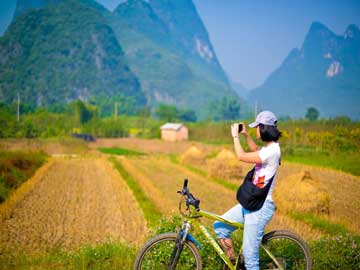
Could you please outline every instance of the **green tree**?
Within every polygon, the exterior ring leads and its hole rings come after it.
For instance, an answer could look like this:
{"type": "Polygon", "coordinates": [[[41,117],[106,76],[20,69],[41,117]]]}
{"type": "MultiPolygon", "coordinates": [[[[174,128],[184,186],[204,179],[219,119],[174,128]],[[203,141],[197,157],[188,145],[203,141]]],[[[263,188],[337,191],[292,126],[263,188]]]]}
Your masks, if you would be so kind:
{"type": "Polygon", "coordinates": [[[31,118],[23,123],[23,132],[24,132],[23,136],[26,138],[34,138],[38,137],[38,133],[39,133],[34,124],[31,120],[31,118]]]}
{"type": "Polygon", "coordinates": [[[216,121],[227,120],[231,120],[238,119],[240,116],[240,106],[239,102],[235,99],[231,98],[223,97],[220,102],[212,102],[210,106],[210,112],[212,116],[212,119],[216,121]]]}
{"type": "Polygon", "coordinates": [[[178,115],[178,109],[173,105],[160,104],[157,108],[156,110],[156,114],[159,118],[160,120],[164,121],[171,122],[177,119],[178,115]]]}
{"type": "Polygon", "coordinates": [[[314,107],[311,107],[307,109],[307,114],[306,112],[305,118],[309,120],[310,121],[316,121],[319,117],[320,114],[318,110],[314,107]]]}
{"type": "Polygon", "coordinates": [[[82,124],[89,122],[89,121],[97,116],[97,108],[94,106],[86,104],[82,101],[81,100],[77,100],[74,104],[75,112],[79,123],[82,124]]]}
{"type": "Polygon", "coordinates": [[[151,115],[151,108],[148,106],[146,106],[141,108],[137,111],[137,115],[143,118],[149,118],[151,115]]]}
{"type": "Polygon", "coordinates": [[[132,97],[127,97],[123,95],[114,95],[108,96],[104,95],[100,95],[98,96],[94,96],[89,98],[89,102],[92,106],[93,105],[100,109],[100,117],[103,117],[114,116],[115,106],[117,106],[117,114],[120,115],[134,115],[138,109],[138,105],[136,104],[136,100],[132,97]]]}
{"type": "Polygon", "coordinates": [[[151,115],[151,108],[148,106],[142,107],[144,108],[139,109],[137,113],[140,118],[139,122],[141,129],[141,135],[144,135],[145,131],[145,127],[147,122],[151,115]]]}
{"type": "Polygon", "coordinates": [[[15,114],[11,112],[9,107],[5,104],[4,103],[0,103],[0,138],[5,138],[14,136],[12,128],[14,126],[15,120],[15,114]]]}
{"type": "Polygon", "coordinates": [[[188,122],[195,122],[197,121],[197,117],[195,111],[191,110],[183,110],[178,113],[178,118],[183,121],[188,122]]]}

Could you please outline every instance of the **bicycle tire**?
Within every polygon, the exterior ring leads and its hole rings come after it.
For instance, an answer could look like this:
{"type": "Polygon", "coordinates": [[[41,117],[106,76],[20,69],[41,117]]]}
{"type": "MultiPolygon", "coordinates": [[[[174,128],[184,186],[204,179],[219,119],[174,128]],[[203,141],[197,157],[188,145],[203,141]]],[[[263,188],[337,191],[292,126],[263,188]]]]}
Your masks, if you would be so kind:
{"type": "MultiPolygon", "coordinates": [[[[284,269],[311,270],[312,268],[312,260],[309,248],[305,241],[299,236],[292,232],[284,230],[278,230],[267,233],[263,236],[262,243],[263,246],[268,248],[275,257],[280,264],[284,269]],[[282,239],[288,240],[282,244],[280,242],[281,238],[282,239]]],[[[260,263],[262,263],[262,269],[278,269],[275,265],[274,261],[269,262],[260,257],[260,263]],[[273,264],[273,268],[271,268],[271,264],[273,264]]]]}
{"type": "MultiPolygon", "coordinates": [[[[158,270],[165,269],[173,252],[174,248],[175,242],[177,235],[176,233],[165,233],[156,236],[148,240],[143,246],[138,253],[136,258],[134,262],[134,270],[145,270],[156,269],[158,270]],[[169,244],[169,246],[164,248],[166,250],[161,250],[161,244],[169,244]],[[158,247],[160,250],[157,250],[158,247]],[[147,262],[146,260],[150,260],[147,262]]],[[[202,260],[198,249],[196,245],[190,241],[186,241],[182,252],[176,269],[181,270],[202,270],[202,260]]]]}

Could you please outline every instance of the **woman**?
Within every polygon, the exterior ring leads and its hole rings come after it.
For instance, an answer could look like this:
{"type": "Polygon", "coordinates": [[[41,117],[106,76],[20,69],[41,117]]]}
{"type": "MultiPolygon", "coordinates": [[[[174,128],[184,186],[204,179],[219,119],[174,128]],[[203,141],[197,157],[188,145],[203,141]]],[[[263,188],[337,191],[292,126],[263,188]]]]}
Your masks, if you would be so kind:
{"type": "MultiPolygon", "coordinates": [[[[271,219],[274,213],[275,208],[272,197],[275,182],[275,178],[280,162],[281,153],[278,141],[282,133],[277,129],[277,120],[275,115],[269,111],[263,111],[257,115],[256,121],[250,124],[249,127],[256,128],[256,137],[264,142],[264,146],[260,149],[248,134],[245,127],[244,123],[241,123],[242,129],[239,134],[239,124],[233,124],[231,127],[231,133],[233,137],[235,151],[239,160],[248,163],[255,163],[255,169],[249,172],[247,176],[251,185],[255,185],[259,191],[264,193],[262,201],[255,201],[255,206],[248,204],[248,198],[244,199],[243,192],[246,192],[244,184],[240,187],[237,196],[240,203],[236,205],[225,213],[222,217],[245,224],[244,225],[243,242],[243,253],[246,270],[259,270],[259,249],[264,232],[265,227],[271,219]],[[239,141],[239,135],[244,136],[251,152],[245,152],[242,147],[239,141]]],[[[232,241],[230,235],[236,228],[221,222],[216,221],[214,224],[214,230],[226,254],[235,265],[236,259],[232,241]]]]}

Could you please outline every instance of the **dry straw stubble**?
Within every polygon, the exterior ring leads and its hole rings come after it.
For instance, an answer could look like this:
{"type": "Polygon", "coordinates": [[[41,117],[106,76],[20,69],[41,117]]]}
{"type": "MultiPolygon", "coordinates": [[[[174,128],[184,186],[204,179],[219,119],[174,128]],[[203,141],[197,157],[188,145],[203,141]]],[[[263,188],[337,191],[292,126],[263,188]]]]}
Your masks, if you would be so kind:
{"type": "Polygon", "coordinates": [[[226,149],[222,149],[215,158],[207,160],[208,170],[211,177],[224,179],[229,180],[238,180],[243,177],[242,173],[243,167],[240,161],[236,157],[233,151],[228,150],[226,149]]]}
{"type": "Polygon", "coordinates": [[[90,244],[94,244],[111,239],[128,243],[141,243],[146,233],[146,226],[145,221],[136,201],[126,184],[120,180],[120,176],[108,165],[106,160],[78,158],[79,159],[57,159],[54,164],[40,175],[35,187],[17,202],[10,219],[4,220],[0,225],[0,248],[4,253],[19,250],[30,252],[39,252],[59,248],[71,249],[90,244]]]}

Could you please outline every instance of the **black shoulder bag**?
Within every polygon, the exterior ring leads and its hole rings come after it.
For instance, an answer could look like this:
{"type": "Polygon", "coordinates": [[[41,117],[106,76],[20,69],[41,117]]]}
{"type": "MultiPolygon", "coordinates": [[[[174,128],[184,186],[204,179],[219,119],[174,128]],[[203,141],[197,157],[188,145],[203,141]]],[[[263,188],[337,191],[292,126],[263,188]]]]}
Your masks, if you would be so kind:
{"type": "Polygon", "coordinates": [[[250,171],[248,172],[243,182],[238,189],[237,194],[237,199],[238,201],[245,209],[253,211],[258,210],[262,207],[269,191],[275,175],[271,178],[267,184],[262,188],[260,188],[253,184],[253,177],[255,169],[255,167],[250,171]]]}

